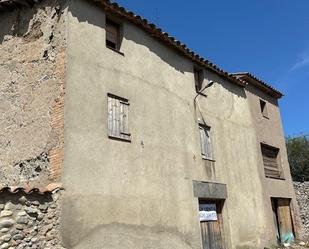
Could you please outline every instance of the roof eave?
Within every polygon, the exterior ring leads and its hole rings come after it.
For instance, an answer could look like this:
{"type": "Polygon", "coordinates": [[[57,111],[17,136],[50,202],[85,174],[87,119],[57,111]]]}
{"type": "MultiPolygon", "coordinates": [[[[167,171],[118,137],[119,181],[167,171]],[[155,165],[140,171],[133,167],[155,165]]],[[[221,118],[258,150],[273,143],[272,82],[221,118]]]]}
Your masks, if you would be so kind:
{"type": "Polygon", "coordinates": [[[191,50],[184,44],[174,38],[167,33],[163,32],[160,28],[157,28],[155,24],[149,23],[147,19],[144,19],[140,16],[136,15],[132,12],[125,10],[125,8],[121,7],[116,3],[112,3],[108,0],[90,0],[99,4],[103,7],[104,11],[125,19],[129,21],[142,29],[147,32],[153,37],[168,45],[177,51],[184,55],[195,63],[206,68],[215,73],[225,78],[242,87],[245,87],[245,83],[235,77],[224,71],[214,64],[195,53],[191,50]]]}
{"type": "Polygon", "coordinates": [[[274,88],[270,85],[263,81],[259,79],[253,75],[247,72],[239,72],[237,73],[233,73],[234,76],[245,81],[248,81],[261,90],[266,93],[275,98],[279,99],[284,96],[284,94],[274,88]]]}

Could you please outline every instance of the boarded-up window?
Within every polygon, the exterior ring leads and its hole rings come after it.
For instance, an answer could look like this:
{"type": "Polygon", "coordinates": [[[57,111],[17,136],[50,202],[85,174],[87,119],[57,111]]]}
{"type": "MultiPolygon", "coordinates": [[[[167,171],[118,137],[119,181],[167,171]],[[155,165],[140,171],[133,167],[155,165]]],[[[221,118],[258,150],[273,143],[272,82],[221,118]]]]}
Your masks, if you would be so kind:
{"type": "Polygon", "coordinates": [[[120,48],[120,29],[119,24],[118,24],[114,22],[109,19],[106,19],[106,46],[115,50],[119,50],[120,48]]]}
{"type": "Polygon", "coordinates": [[[203,71],[202,69],[194,68],[194,76],[195,84],[196,92],[198,92],[202,89],[203,77],[203,71]]]}
{"type": "Polygon", "coordinates": [[[199,128],[201,144],[201,150],[202,158],[207,159],[213,160],[213,152],[211,139],[210,134],[210,127],[206,126],[202,124],[199,124],[199,128]]]}
{"type": "Polygon", "coordinates": [[[268,114],[267,103],[263,100],[260,99],[260,106],[261,112],[263,116],[263,117],[268,118],[268,114]]]}
{"type": "Polygon", "coordinates": [[[129,102],[127,99],[113,95],[114,94],[108,94],[108,133],[109,137],[114,138],[130,141],[130,136],[128,124],[128,112],[129,102]]]}
{"type": "Polygon", "coordinates": [[[283,178],[283,175],[279,159],[279,149],[262,143],[261,146],[261,148],[263,159],[264,168],[266,177],[281,178],[283,178]]]}

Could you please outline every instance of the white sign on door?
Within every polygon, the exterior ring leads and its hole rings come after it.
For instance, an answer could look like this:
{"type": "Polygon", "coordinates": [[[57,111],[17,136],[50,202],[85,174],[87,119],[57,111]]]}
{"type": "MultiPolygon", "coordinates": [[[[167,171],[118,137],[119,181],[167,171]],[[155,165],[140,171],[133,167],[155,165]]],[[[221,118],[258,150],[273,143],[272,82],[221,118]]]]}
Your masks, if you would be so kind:
{"type": "Polygon", "coordinates": [[[200,221],[217,221],[217,215],[216,208],[216,204],[200,204],[199,207],[199,213],[200,221]]]}

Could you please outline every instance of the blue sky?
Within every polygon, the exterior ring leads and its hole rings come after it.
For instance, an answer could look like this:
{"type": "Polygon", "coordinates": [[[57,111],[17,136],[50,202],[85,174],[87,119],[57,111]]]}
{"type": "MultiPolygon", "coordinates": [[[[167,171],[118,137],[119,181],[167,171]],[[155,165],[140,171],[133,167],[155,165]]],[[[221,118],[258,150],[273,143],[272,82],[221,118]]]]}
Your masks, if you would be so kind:
{"type": "Polygon", "coordinates": [[[295,135],[301,133],[309,133],[309,7],[309,0],[215,0],[196,0],[192,1],[184,0],[156,0],[150,1],[134,0],[116,0],[119,4],[146,18],[189,46],[193,50],[229,72],[248,71],[282,91],[285,95],[280,102],[281,111],[285,133],[287,135],[295,135]]]}

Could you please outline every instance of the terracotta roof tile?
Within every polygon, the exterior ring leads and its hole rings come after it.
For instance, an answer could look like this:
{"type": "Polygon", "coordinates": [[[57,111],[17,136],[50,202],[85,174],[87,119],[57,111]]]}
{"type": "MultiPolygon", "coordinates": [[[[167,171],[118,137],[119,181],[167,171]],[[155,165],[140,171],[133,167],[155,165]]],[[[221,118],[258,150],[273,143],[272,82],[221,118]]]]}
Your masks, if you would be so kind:
{"type": "Polygon", "coordinates": [[[13,194],[19,193],[21,192],[27,194],[31,194],[35,193],[43,195],[44,194],[52,193],[55,191],[57,191],[63,189],[62,184],[60,183],[52,183],[48,185],[47,186],[38,188],[34,187],[30,187],[29,185],[19,186],[0,186],[0,193],[7,191],[13,194]]]}
{"type": "Polygon", "coordinates": [[[234,76],[245,81],[249,81],[255,85],[256,87],[272,96],[276,98],[280,98],[285,95],[273,87],[269,84],[260,79],[248,72],[238,72],[231,75],[235,75],[234,76]]]}
{"type": "Polygon", "coordinates": [[[128,20],[152,35],[152,36],[181,53],[190,59],[195,63],[208,69],[228,79],[234,83],[243,87],[245,86],[244,82],[243,82],[227,72],[200,56],[190,49],[184,44],[178,40],[174,37],[163,31],[154,24],[149,22],[148,20],[138,15],[135,15],[133,12],[129,11],[115,3],[108,0],[90,0],[96,3],[101,5],[106,12],[128,20]]]}
{"type": "MultiPolygon", "coordinates": [[[[185,56],[190,59],[195,63],[208,69],[223,77],[240,86],[245,87],[246,84],[239,75],[231,74],[225,71],[217,66],[206,59],[197,54],[180,41],[176,40],[174,37],[163,31],[154,24],[149,22],[148,20],[138,15],[136,15],[131,11],[126,10],[124,7],[120,6],[116,3],[109,0],[89,0],[95,3],[100,4],[106,12],[120,17],[125,19],[136,25],[145,31],[149,33],[154,37],[167,45],[181,53],[185,56]]],[[[24,5],[33,4],[42,0],[27,0],[23,1],[19,0],[0,0],[0,11],[15,8],[21,7],[24,5]]],[[[256,80],[256,84],[259,88],[267,93],[279,98],[284,95],[280,92],[261,80],[258,79],[254,76],[252,74],[246,73],[247,75],[256,80]]]]}

